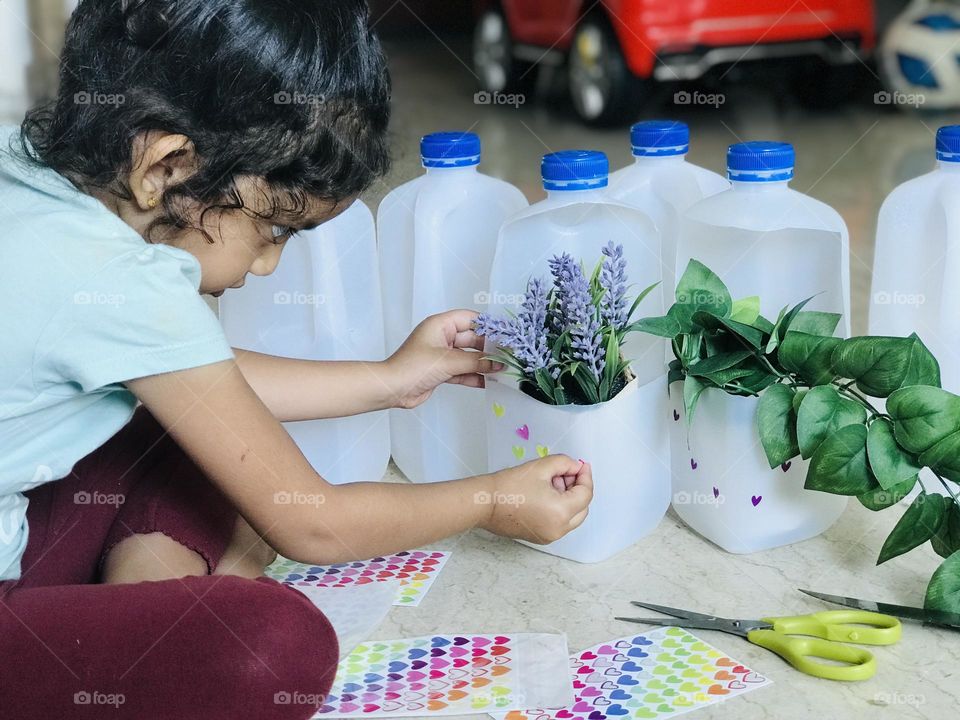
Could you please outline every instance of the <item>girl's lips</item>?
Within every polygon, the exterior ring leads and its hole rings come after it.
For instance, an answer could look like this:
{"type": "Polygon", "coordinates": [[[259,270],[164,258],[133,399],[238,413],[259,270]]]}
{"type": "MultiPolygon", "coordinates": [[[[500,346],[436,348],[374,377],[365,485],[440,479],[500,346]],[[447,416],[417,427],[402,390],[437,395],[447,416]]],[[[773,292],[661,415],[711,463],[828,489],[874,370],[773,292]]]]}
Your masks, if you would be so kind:
{"type": "Polygon", "coordinates": [[[222,296],[224,294],[224,290],[222,290],[211,293],[211,296],[214,297],[218,298],[222,296]]]}

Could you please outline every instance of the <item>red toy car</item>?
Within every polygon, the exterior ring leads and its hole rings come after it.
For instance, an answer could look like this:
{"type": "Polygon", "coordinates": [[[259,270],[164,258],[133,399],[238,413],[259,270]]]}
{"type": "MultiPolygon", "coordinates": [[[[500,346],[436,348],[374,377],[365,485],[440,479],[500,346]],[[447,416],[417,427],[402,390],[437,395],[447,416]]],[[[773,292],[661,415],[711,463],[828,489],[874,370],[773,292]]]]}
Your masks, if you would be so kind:
{"type": "Polygon", "coordinates": [[[804,65],[818,68],[822,79],[822,66],[857,65],[875,46],[874,0],[613,0],[479,0],[474,45],[474,65],[483,90],[492,94],[510,92],[524,79],[529,79],[537,65],[567,63],[570,95],[578,115],[587,123],[604,125],[631,120],[653,81],[697,80],[713,68],[775,58],[795,57],[818,61],[804,65]]]}

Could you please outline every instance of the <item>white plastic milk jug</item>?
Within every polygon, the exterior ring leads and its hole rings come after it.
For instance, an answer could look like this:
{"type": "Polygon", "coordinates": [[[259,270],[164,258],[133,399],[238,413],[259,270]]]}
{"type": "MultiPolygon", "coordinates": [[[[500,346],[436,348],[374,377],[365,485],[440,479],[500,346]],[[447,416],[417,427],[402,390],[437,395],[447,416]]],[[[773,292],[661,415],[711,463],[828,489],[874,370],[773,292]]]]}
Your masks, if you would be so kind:
{"type": "Polygon", "coordinates": [[[881,207],[876,240],[868,332],[875,335],[904,336],[916,332],[939,361],[943,388],[960,393],[960,280],[960,150],[960,125],[939,128],[936,141],[937,166],[933,171],[902,184],[891,193],[881,207]]]}
{"type": "MultiPolygon", "coordinates": [[[[275,355],[314,360],[382,360],[384,356],[384,331],[379,284],[376,272],[376,239],[372,212],[359,200],[337,217],[314,229],[297,234],[288,241],[276,271],[267,277],[248,276],[244,287],[228,291],[220,300],[220,318],[228,338],[235,347],[275,355]]],[[[286,428],[312,466],[327,480],[334,483],[381,480],[389,459],[389,422],[386,410],[349,417],[284,423],[286,428]]]]}
{"type": "MultiPolygon", "coordinates": [[[[731,146],[728,155],[728,174],[732,187],[689,208],[681,222],[677,269],[680,275],[693,257],[720,275],[735,299],[759,294],[762,315],[775,321],[780,309],[814,296],[804,309],[843,313],[839,332],[849,336],[849,238],[842,217],[829,206],[789,188],[796,156],[791,144],[775,142],[749,142],[731,146]]],[[[692,529],[732,553],[752,552],[791,543],[817,535],[833,524],[845,507],[847,498],[803,489],[808,462],[797,458],[771,470],[758,439],[756,424],[757,398],[731,397],[718,390],[707,390],[701,397],[688,435],[683,411],[682,393],[678,384],[671,389],[671,448],[674,488],[674,510],[692,529]]]]}
{"type": "Polygon", "coordinates": [[[686,156],[689,150],[690,132],[687,123],[669,120],[652,120],[636,123],[631,129],[631,145],[635,163],[610,174],[610,193],[615,199],[644,211],[655,223],[660,233],[662,261],[664,265],[664,290],[668,303],[672,302],[674,292],[673,279],[676,273],[676,254],[681,215],[690,207],[705,198],[728,189],[731,185],[724,177],[687,161],[686,156]]]}
{"type": "MultiPolygon", "coordinates": [[[[548,545],[532,545],[535,549],[580,562],[600,562],[638,541],[657,526],[669,506],[671,492],[668,429],[664,420],[669,410],[664,378],[665,370],[663,340],[634,332],[623,347],[637,377],[609,401],[594,405],[549,405],[519,391],[516,380],[503,372],[487,379],[485,408],[491,470],[498,470],[551,454],[563,453],[592,463],[595,493],[585,523],[561,539],[548,545]]],[[[519,310],[530,276],[542,277],[548,287],[553,286],[548,260],[565,252],[580,260],[588,277],[602,256],[602,249],[609,241],[623,245],[627,265],[628,297],[661,280],[660,239],[653,222],[642,212],[612,200],[605,192],[608,181],[608,162],[603,152],[566,151],[545,156],[541,169],[548,198],[515,215],[502,228],[491,278],[489,313],[498,316],[519,310]]],[[[636,318],[664,313],[663,294],[653,292],[641,303],[636,318]]],[[[488,342],[488,353],[496,349],[488,342]]]]}
{"type": "MultiPolygon", "coordinates": [[[[390,192],[380,205],[378,216],[380,264],[388,354],[396,351],[416,325],[430,315],[459,308],[481,310],[486,306],[489,275],[499,230],[504,219],[528,205],[522,193],[510,184],[478,172],[481,152],[480,139],[473,133],[445,132],[426,135],[421,141],[421,154],[426,173],[390,192]]],[[[487,449],[482,419],[483,392],[474,388],[446,384],[437,388],[429,399],[415,410],[390,410],[393,459],[408,478],[416,482],[436,482],[486,473],[487,449]]]]}

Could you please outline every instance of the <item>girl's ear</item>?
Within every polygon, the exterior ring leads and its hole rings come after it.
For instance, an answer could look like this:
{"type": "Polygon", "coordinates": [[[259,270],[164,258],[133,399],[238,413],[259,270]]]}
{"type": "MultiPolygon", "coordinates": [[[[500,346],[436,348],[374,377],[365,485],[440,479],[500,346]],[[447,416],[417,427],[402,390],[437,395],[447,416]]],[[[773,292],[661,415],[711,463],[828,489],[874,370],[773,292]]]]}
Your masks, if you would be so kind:
{"type": "Polygon", "coordinates": [[[197,159],[194,145],[190,139],[183,135],[166,133],[161,131],[150,131],[137,136],[132,149],[132,169],[128,178],[134,204],[143,211],[150,211],[158,208],[165,190],[184,181],[197,171],[197,159]]]}

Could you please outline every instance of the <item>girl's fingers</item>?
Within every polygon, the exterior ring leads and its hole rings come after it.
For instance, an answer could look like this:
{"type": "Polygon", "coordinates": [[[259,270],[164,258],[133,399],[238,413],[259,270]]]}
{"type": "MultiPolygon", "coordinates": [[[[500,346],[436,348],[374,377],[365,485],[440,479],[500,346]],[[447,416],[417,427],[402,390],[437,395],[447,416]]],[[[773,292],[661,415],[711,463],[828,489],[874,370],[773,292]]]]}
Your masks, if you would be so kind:
{"type": "Polygon", "coordinates": [[[544,473],[551,477],[576,476],[580,471],[583,465],[581,461],[574,459],[567,455],[561,454],[550,455],[543,459],[532,461],[534,463],[539,463],[538,470],[542,469],[544,473]]]}
{"type": "Polygon", "coordinates": [[[458,375],[453,377],[447,381],[448,384],[461,385],[466,387],[479,388],[485,388],[485,380],[483,375],[475,374],[467,374],[463,375],[458,375]]]}
{"type": "Polygon", "coordinates": [[[473,330],[473,324],[479,315],[476,311],[465,309],[459,309],[455,310],[451,310],[442,314],[443,319],[451,321],[456,334],[473,330]]]}
{"type": "Polygon", "coordinates": [[[477,335],[475,331],[471,329],[469,330],[457,332],[455,337],[453,346],[457,348],[483,351],[485,342],[484,338],[477,335]]]}
{"type": "Polygon", "coordinates": [[[564,492],[567,487],[565,484],[565,479],[558,477],[553,477],[551,480],[553,487],[559,492],[564,492]]]}
{"type": "Polygon", "coordinates": [[[448,351],[446,369],[451,377],[463,375],[492,373],[498,372],[504,368],[503,364],[484,358],[481,353],[473,351],[455,349],[448,351]]]}

